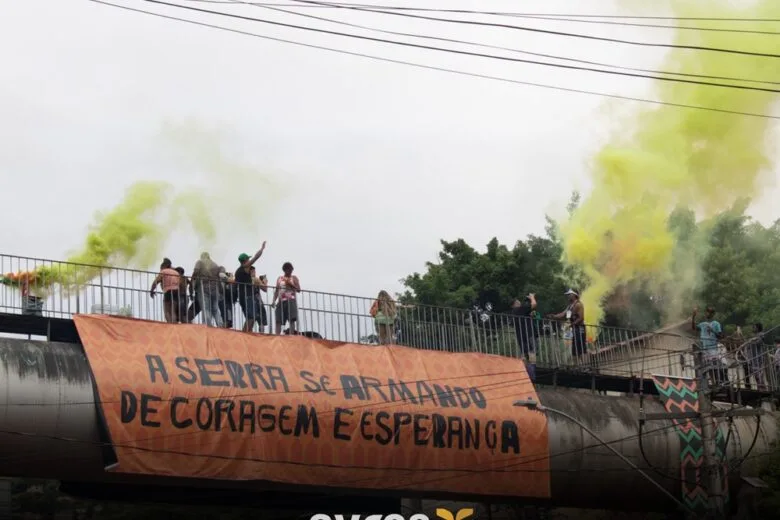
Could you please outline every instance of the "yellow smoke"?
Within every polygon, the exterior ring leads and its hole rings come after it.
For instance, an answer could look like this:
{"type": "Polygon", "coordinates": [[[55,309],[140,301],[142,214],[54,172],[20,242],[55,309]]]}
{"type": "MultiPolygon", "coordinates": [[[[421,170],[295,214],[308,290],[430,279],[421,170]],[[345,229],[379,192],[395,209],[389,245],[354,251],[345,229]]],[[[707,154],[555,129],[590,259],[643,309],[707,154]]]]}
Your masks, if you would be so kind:
{"type": "MultiPolygon", "coordinates": [[[[593,190],[562,229],[566,261],[583,267],[591,282],[582,295],[588,323],[598,323],[602,319],[604,298],[620,285],[630,281],[669,282],[671,261],[675,252],[676,238],[668,229],[669,213],[679,207],[690,207],[702,218],[726,209],[739,199],[752,197],[764,179],[770,165],[766,148],[773,122],[768,119],[665,106],[638,108],[635,117],[596,155],[592,172],[593,190]]],[[[690,50],[671,50],[660,68],[666,71],[780,82],[780,59],[690,50]]],[[[655,97],[662,101],[745,112],[770,113],[777,98],[773,93],[658,81],[654,84],[655,97]]],[[[670,5],[678,17],[780,18],[780,1],[770,0],[748,3],[742,2],[673,0],[670,5]]],[[[780,38],[774,35],[742,34],[708,31],[677,30],[673,43],[780,54],[780,38]]],[[[695,282],[694,271],[682,269],[689,275],[672,283],[680,295],[695,282]]],[[[770,24],[740,22],[739,29],[773,30],[770,24]]],[[[680,21],[681,25],[705,24],[709,27],[735,27],[736,23],[723,23],[680,21]]],[[[659,39],[660,31],[653,31],[652,36],[659,39]]]]}
{"type": "MultiPolygon", "coordinates": [[[[190,173],[190,185],[178,194],[174,208],[175,222],[186,221],[196,232],[194,237],[202,248],[212,248],[219,232],[226,232],[232,228],[240,230],[241,236],[256,236],[274,204],[292,191],[290,176],[285,177],[286,190],[281,189],[273,175],[267,171],[261,171],[238,155],[240,150],[234,147],[228,152],[225,147],[227,141],[239,141],[218,128],[209,128],[195,121],[186,121],[178,123],[167,123],[163,126],[161,136],[162,142],[167,144],[178,160],[190,173]]],[[[253,157],[257,153],[250,150],[249,155],[253,157]]]]}
{"type": "Polygon", "coordinates": [[[68,258],[68,262],[101,266],[108,266],[115,262],[132,265],[148,266],[159,253],[167,234],[165,222],[159,220],[160,215],[171,203],[172,187],[163,182],[138,182],[127,189],[123,200],[110,211],[97,214],[81,249],[68,258]]]}
{"type": "Polygon", "coordinates": [[[99,275],[102,267],[156,268],[164,254],[166,243],[174,233],[184,233],[190,242],[202,248],[212,248],[220,237],[220,231],[237,229],[244,233],[253,233],[279,198],[279,191],[271,175],[235,158],[224,150],[220,133],[191,122],[180,124],[167,124],[163,127],[161,143],[181,161],[190,175],[187,184],[177,184],[161,181],[144,181],[135,183],[126,189],[123,199],[112,209],[97,213],[82,245],[67,258],[67,262],[95,267],[60,265],[39,267],[32,273],[0,273],[0,283],[18,285],[23,280],[29,280],[39,291],[56,284],[65,287],[83,284],[99,275]]]}

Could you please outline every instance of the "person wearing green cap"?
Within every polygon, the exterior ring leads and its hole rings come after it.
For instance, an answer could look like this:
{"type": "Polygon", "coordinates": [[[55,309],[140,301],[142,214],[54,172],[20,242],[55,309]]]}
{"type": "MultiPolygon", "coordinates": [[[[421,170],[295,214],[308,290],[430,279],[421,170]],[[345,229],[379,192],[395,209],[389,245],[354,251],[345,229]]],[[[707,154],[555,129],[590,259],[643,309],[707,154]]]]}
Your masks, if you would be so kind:
{"type": "Polygon", "coordinates": [[[251,257],[245,253],[241,253],[238,258],[240,265],[236,271],[234,279],[238,293],[238,301],[244,314],[246,320],[242,330],[246,332],[251,332],[258,318],[262,312],[255,298],[253,298],[253,282],[250,269],[262,255],[266,246],[265,240],[260,249],[251,257]]]}

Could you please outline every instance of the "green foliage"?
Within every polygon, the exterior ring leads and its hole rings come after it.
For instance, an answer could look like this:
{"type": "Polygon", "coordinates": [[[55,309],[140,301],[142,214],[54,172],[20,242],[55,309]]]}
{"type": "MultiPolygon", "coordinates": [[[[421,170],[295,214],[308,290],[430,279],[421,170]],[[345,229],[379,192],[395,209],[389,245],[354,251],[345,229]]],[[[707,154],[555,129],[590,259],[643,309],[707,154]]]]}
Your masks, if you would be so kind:
{"type": "Polygon", "coordinates": [[[780,275],[776,268],[780,259],[780,226],[776,223],[768,228],[751,221],[740,209],[720,214],[705,226],[709,228],[709,249],[702,265],[702,283],[699,294],[701,300],[716,309],[719,319],[726,324],[743,326],[758,322],[764,323],[765,327],[780,325],[780,275]]]}
{"type": "MultiPolygon", "coordinates": [[[[719,321],[730,327],[749,325],[758,321],[769,327],[780,324],[780,271],[775,266],[780,265],[780,221],[767,228],[745,216],[745,203],[740,203],[712,219],[698,223],[692,210],[680,209],[670,215],[668,226],[678,240],[666,280],[645,280],[633,282],[617,289],[606,300],[605,325],[651,330],[665,322],[688,317],[693,305],[715,307],[719,321]]],[[[514,298],[536,292],[541,313],[557,312],[566,305],[563,293],[567,287],[586,288],[588,281],[581,269],[562,262],[562,248],[557,223],[548,217],[544,236],[530,236],[509,247],[492,238],[482,253],[463,240],[443,241],[438,263],[427,263],[425,273],[415,273],[402,280],[407,290],[401,297],[402,302],[461,308],[482,308],[489,301],[494,312],[507,312],[514,298]]],[[[574,193],[567,209],[572,213],[579,202],[579,195],[574,193]]]]}
{"type": "Polygon", "coordinates": [[[531,292],[537,293],[540,310],[544,312],[558,311],[565,303],[563,296],[565,284],[562,278],[561,250],[559,244],[549,238],[532,236],[525,241],[518,241],[511,249],[494,239],[489,242],[484,253],[480,253],[461,239],[452,242],[442,241],[442,251],[439,256],[439,263],[428,263],[425,274],[415,273],[403,280],[407,290],[402,296],[402,301],[409,303],[465,308],[491,303],[495,312],[508,312],[513,299],[531,292]]]}

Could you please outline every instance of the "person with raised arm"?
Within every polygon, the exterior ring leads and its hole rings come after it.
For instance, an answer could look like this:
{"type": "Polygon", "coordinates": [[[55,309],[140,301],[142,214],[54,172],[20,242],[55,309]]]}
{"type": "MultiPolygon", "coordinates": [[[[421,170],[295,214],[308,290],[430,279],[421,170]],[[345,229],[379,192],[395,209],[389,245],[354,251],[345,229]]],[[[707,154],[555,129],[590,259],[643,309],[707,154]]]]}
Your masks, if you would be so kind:
{"type": "Polygon", "coordinates": [[[247,253],[242,253],[238,256],[239,266],[235,272],[234,277],[238,293],[237,298],[240,306],[245,317],[245,323],[242,330],[246,332],[252,331],[261,314],[261,310],[258,306],[257,301],[254,297],[255,293],[253,289],[253,279],[251,273],[252,268],[262,255],[266,247],[266,241],[264,241],[258,251],[251,258],[247,253]]]}
{"type": "Polygon", "coordinates": [[[724,383],[727,376],[723,367],[719,350],[719,340],[723,338],[723,330],[720,322],[714,319],[715,311],[712,307],[708,307],[705,312],[705,319],[702,321],[697,321],[698,313],[698,307],[695,307],[692,314],[691,325],[693,331],[699,332],[700,338],[700,346],[702,354],[702,362],[705,372],[712,376],[712,380],[715,385],[720,385],[724,383]]]}

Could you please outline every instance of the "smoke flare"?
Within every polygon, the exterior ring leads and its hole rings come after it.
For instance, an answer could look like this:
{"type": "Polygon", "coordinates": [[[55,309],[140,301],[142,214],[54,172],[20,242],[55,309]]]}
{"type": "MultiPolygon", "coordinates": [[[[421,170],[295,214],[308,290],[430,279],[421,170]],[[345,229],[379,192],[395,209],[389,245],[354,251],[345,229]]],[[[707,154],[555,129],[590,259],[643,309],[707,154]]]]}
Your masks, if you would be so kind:
{"type": "MultiPolygon", "coordinates": [[[[669,229],[669,216],[676,208],[691,208],[700,217],[709,217],[744,199],[750,199],[765,182],[770,165],[766,148],[773,122],[769,119],[734,115],[666,106],[640,109],[595,157],[592,170],[593,190],[568,221],[561,225],[566,261],[582,267],[590,282],[582,296],[588,323],[599,323],[603,317],[604,298],[622,285],[635,281],[671,285],[678,294],[689,291],[697,281],[697,265],[679,266],[696,261],[697,255],[678,256],[678,237],[669,229]],[[679,277],[671,281],[673,262],[679,277]]],[[[674,49],[667,54],[662,70],[668,71],[776,82],[780,81],[780,59],[772,58],[674,49]]],[[[658,81],[654,86],[659,100],[663,101],[757,113],[770,113],[778,96],[772,93],[658,81]]],[[[780,18],[780,2],[773,0],[733,4],[721,0],[700,3],[677,0],[670,3],[677,17],[780,18]]],[[[741,34],[709,31],[677,30],[674,43],[780,54],[780,39],[775,35],[741,34]]],[[[739,29],[769,30],[769,23],[739,23],[739,29]]]]}
{"type": "Polygon", "coordinates": [[[17,285],[28,283],[40,293],[53,286],[72,287],[84,284],[98,276],[103,268],[116,266],[146,269],[160,261],[166,241],[186,223],[188,236],[202,248],[213,247],[218,237],[217,228],[239,223],[237,228],[250,233],[263,219],[278,198],[275,182],[268,174],[228,157],[223,151],[219,134],[192,122],[180,124],[167,124],[163,126],[162,141],[168,149],[179,152],[179,159],[187,158],[187,171],[192,172],[192,182],[184,187],[161,181],[140,181],[127,188],[121,201],[110,210],[97,213],[82,245],[67,258],[66,262],[80,265],[38,266],[34,272],[0,274],[0,284],[17,285]]]}

